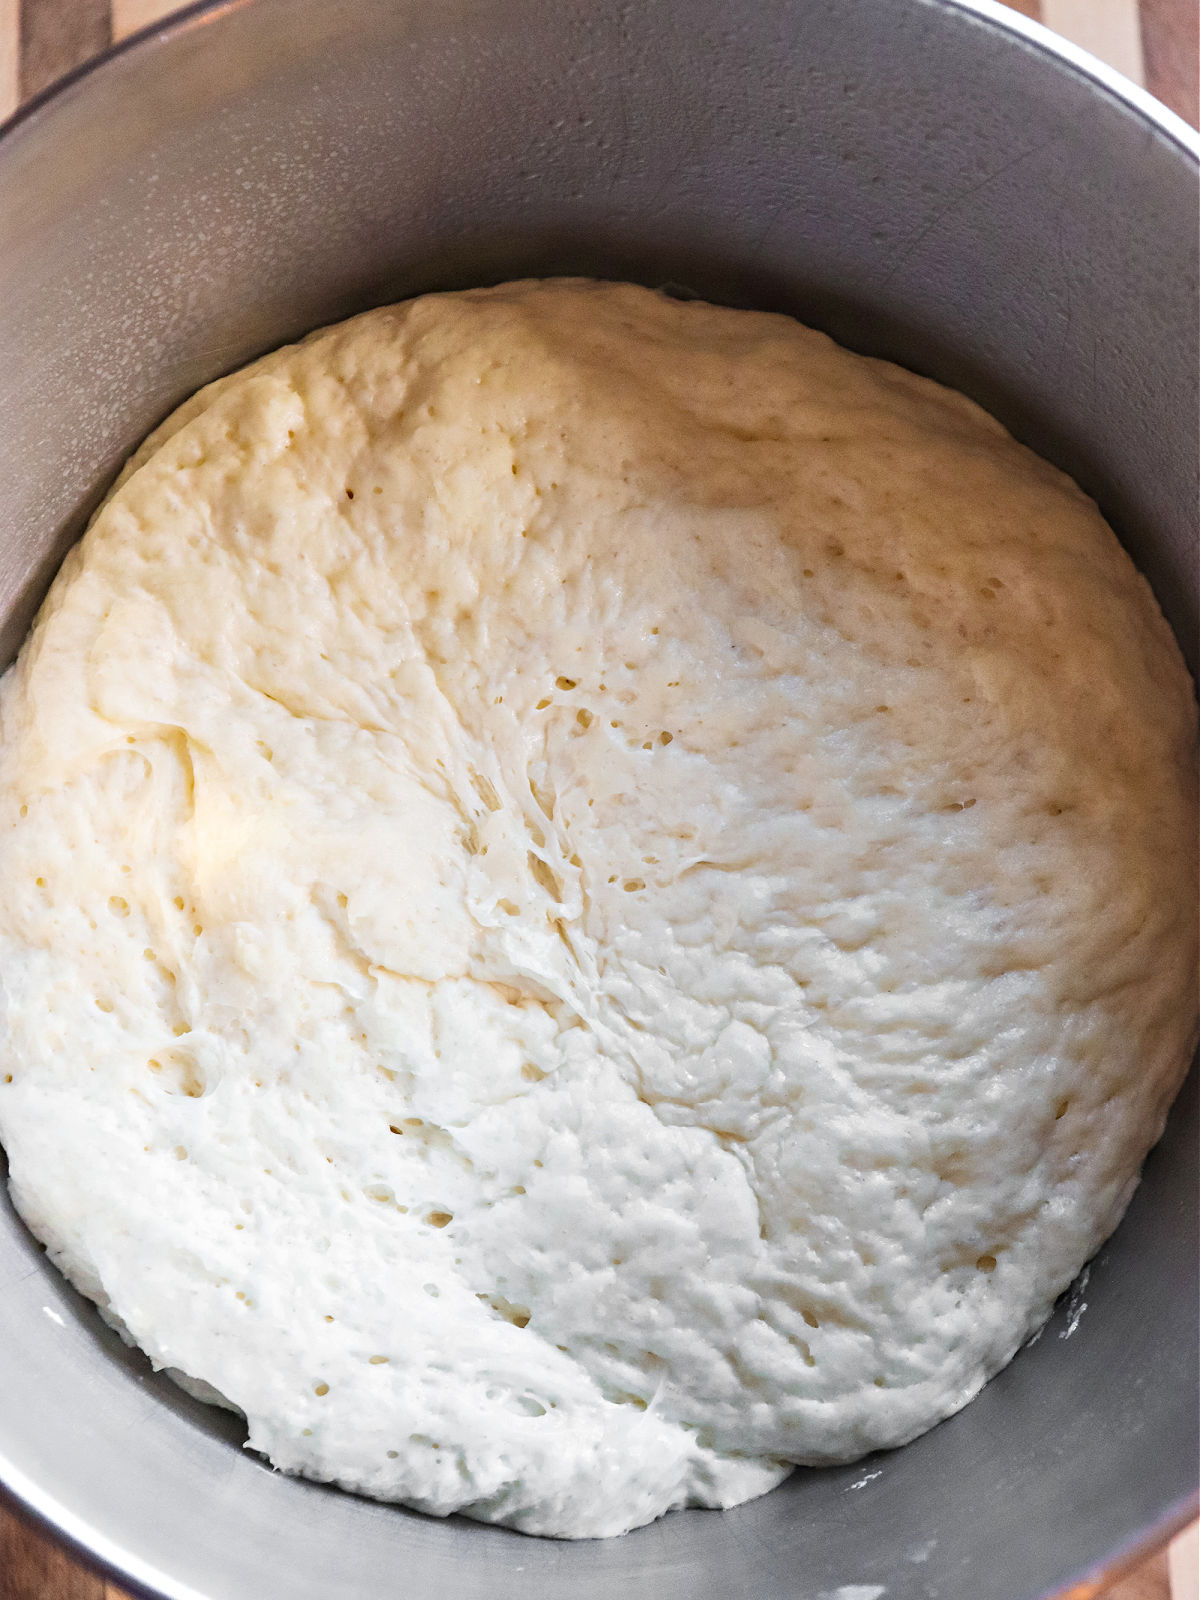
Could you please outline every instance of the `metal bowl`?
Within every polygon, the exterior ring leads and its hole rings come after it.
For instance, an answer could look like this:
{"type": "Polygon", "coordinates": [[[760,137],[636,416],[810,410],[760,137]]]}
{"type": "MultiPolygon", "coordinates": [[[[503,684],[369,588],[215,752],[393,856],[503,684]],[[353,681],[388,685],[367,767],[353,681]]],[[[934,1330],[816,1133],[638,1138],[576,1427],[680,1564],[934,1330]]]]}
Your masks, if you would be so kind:
{"type": "MultiPolygon", "coordinates": [[[[124,456],[173,404],[208,379],[311,327],[416,291],[562,270],[621,277],[798,314],[854,347],[890,357],[965,389],[1094,493],[1150,581],[1196,666],[1197,141],[1185,126],[1128,84],[987,0],[338,0],[229,0],[144,34],[28,109],[0,138],[0,660],[14,653],[50,574],[124,456]]],[[[772,1495],[725,1514],[682,1512],[616,1541],[561,1545],[455,1520],[440,1522],[283,1477],[243,1450],[235,1420],[193,1403],[118,1342],[59,1278],[10,1212],[0,1215],[0,1477],[17,1500],[132,1583],[180,1600],[380,1600],[383,1596],[620,1600],[1028,1600],[1064,1588],[1078,1598],[1180,1525],[1196,1502],[1195,1073],[1122,1226],[1046,1331],[963,1412],[911,1445],[842,1470],[801,1471],[772,1495]]]]}

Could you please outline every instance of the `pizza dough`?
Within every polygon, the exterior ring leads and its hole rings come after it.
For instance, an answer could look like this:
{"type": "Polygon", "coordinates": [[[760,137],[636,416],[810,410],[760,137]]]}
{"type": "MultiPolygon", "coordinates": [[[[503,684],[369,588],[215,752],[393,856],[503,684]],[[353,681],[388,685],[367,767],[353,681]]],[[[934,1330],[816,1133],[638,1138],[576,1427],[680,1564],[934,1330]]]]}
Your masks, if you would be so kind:
{"type": "Polygon", "coordinates": [[[318,333],[199,393],[146,442],[66,564],[0,697],[0,1124],[16,1205],[63,1271],[151,1357],[246,1413],[250,1442],[281,1468],[379,1497],[565,1537],[617,1534],[682,1504],[728,1506],[770,1488],[793,1462],[826,1464],[906,1441],[963,1405],[1011,1356],[1118,1220],[1188,1060],[1194,990],[1194,705],[1174,641],[1150,594],[1088,499],[964,398],[778,317],[680,303],[635,287],[558,280],[418,299],[318,333]]]}

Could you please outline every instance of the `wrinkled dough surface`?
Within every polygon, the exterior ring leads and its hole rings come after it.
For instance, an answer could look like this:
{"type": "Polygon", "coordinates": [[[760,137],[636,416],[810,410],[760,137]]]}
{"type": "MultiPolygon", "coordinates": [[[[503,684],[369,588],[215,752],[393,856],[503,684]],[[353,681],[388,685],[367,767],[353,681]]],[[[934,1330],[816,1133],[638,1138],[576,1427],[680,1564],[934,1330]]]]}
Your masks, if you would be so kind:
{"type": "Polygon", "coordinates": [[[561,281],[418,299],[321,332],[200,393],[143,446],[65,567],[0,698],[0,983],[4,992],[0,1121],[16,1204],[61,1268],[152,1356],[227,1396],[276,1465],[368,1494],[565,1537],[616,1534],[678,1505],[730,1505],[773,1486],[792,1463],[832,1463],[906,1441],[966,1402],[1013,1353],[1117,1221],[1188,1058],[1194,987],[1192,705],[1183,665],[1150,593],[1087,498],[963,398],[778,317],[679,304],[640,288],[561,281]]]}

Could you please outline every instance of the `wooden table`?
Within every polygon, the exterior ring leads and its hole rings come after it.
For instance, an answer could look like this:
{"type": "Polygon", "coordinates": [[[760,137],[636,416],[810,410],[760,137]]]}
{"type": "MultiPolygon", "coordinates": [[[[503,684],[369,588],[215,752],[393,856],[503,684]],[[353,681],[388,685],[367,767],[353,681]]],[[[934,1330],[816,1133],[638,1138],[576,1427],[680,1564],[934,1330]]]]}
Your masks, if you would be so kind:
{"type": "MultiPolygon", "coordinates": [[[[1072,37],[1138,80],[1194,126],[1198,123],[1198,72],[1200,17],[1194,0],[1010,0],[1016,9],[1072,37]]],[[[82,61],[139,28],[155,22],[176,9],[176,0],[0,0],[0,118],[82,61]]],[[[0,1507],[0,1600],[126,1600],[122,1589],[87,1570],[53,1541],[0,1507]]],[[[1171,1600],[1165,1552],[1108,1591],[1104,1600],[1171,1600]]],[[[972,1600],[966,1594],[945,1600],[972,1600]]]]}

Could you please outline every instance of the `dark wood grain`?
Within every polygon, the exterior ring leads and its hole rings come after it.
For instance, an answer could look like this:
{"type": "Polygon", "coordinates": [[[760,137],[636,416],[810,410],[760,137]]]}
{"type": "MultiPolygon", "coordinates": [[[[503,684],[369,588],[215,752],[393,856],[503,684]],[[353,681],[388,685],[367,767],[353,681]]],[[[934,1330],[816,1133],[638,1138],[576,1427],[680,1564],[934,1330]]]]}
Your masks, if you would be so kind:
{"type": "Polygon", "coordinates": [[[64,1551],[13,1514],[0,1510],[0,1600],[106,1600],[104,1581],[82,1568],[64,1551]]]}
{"type": "Polygon", "coordinates": [[[109,45],[112,36],[110,0],[20,0],[19,89],[22,100],[30,98],[54,81],[109,45]]]}
{"type": "Polygon", "coordinates": [[[1140,11],[1146,88],[1194,127],[1200,126],[1200,9],[1195,0],[1141,0],[1140,11]]]}

